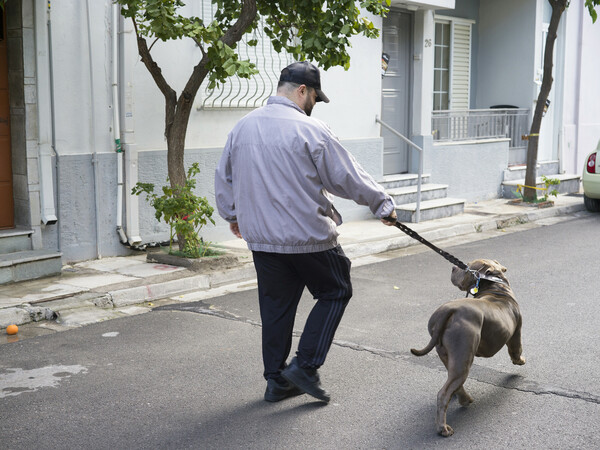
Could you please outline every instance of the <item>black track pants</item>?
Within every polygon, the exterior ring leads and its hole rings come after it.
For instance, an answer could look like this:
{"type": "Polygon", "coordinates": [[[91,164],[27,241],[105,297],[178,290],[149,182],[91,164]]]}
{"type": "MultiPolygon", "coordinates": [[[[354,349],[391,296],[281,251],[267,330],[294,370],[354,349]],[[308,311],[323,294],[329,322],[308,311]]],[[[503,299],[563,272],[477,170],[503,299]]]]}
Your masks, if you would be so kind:
{"type": "Polygon", "coordinates": [[[339,246],[333,249],[321,252],[301,254],[289,254],[252,252],[258,280],[259,301],[262,324],[262,344],[265,379],[277,378],[284,367],[291,350],[293,329],[298,303],[306,286],[317,301],[307,319],[298,347],[297,355],[300,367],[317,368],[323,364],[347,304],[352,295],[352,287],[350,277],[350,261],[339,246]]]}

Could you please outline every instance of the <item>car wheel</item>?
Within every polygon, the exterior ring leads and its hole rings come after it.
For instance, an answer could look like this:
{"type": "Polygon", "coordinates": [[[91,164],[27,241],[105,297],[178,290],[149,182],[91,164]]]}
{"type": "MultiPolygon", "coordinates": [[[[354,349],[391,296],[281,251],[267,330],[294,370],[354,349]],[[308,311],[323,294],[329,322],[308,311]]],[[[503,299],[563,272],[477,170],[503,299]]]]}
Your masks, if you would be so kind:
{"type": "Polygon", "coordinates": [[[600,199],[595,199],[587,197],[584,193],[584,204],[587,210],[591,212],[600,212],[600,199]]]}

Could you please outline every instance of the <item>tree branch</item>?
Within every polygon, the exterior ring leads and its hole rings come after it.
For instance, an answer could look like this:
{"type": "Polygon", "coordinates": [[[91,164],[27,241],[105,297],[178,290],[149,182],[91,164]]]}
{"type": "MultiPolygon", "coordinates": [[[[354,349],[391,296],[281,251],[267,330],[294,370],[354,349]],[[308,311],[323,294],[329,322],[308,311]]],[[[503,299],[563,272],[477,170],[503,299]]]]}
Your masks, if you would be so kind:
{"type": "Polygon", "coordinates": [[[201,42],[196,38],[192,38],[199,48],[204,58],[205,55],[206,57],[206,53],[203,47],[201,42]]]}
{"type": "Polygon", "coordinates": [[[257,10],[256,0],[243,0],[242,9],[240,13],[240,16],[236,22],[225,34],[221,39],[224,44],[231,46],[239,41],[249,27],[256,18],[257,10]]]}
{"type": "Polygon", "coordinates": [[[155,43],[160,39],[156,38],[152,43],[148,49],[148,52],[150,52],[155,43]]]}
{"type": "Polygon", "coordinates": [[[136,33],[138,47],[138,51],[142,61],[151,75],[157,86],[163,94],[165,98],[165,138],[169,136],[171,127],[173,123],[175,115],[175,110],[177,103],[177,96],[175,90],[172,89],[162,74],[162,70],[154,60],[151,55],[145,39],[139,35],[135,20],[132,19],[134,24],[134,28],[136,33]]]}

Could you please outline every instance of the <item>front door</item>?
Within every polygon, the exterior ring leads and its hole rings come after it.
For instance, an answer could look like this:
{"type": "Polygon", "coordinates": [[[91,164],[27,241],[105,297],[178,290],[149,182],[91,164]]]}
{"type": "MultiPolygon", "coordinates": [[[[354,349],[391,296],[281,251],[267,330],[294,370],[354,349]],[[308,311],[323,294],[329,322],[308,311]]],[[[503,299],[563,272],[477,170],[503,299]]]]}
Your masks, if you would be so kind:
{"type": "Polygon", "coordinates": [[[8,75],[7,56],[6,33],[6,22],[2,9],[0,9],[0,102],[0,228],[12,228],[14,225],[14,210],[10,137],[10,110],[8,90],[8,75]]]}
{"type": "MultiPolygon", "coordinates": [[[[411,14],[391,10],[387,17],[383,19],[382,39],[383,43],[383,52],[389,59],[386,71],[382,81],[382,120],[403,135],[409,138],[410,80],[411,14]]],[[[384,148],[383,171],[384,175],[404,173],[408,172],[409,147],[405,142],[383,127],[381,127],[381,135],[384,139],[384,148]]]]}

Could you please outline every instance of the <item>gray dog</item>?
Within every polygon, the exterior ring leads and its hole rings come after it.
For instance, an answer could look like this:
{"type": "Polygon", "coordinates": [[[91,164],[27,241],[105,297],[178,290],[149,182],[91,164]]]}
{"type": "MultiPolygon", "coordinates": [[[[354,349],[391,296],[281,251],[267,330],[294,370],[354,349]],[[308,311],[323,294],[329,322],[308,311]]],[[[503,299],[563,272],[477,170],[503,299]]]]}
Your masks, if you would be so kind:
{"type": "Polygon", "coordinates": [[[513,364],[520,365],[526,364],[522,356],[521,333],[521,317],[520,310],[508,281],[504,274],[507,269],[497,262],[490,260],[475,260],[469,264],[469,268],[465,270],[453,266],[451,279],[452,283],[463,291],[469,292],[475,297],[451,301],[440,306],[432,315],[428,323],[428,329],[432,339],[423,350],[410,349],[415,356],[423,356],[435,347],[448,372],[448,379],[438,394],[436,424],[438,433],[444,436],[450,436],[455,432],[446,422],[446,413],[451,397],[456,394],[461,405],[465,406],[473,402],[473,398],[465,391],[463,385],[467,378],[475,356],[482,357],[492,357],[506,344],[513,364]]]}

